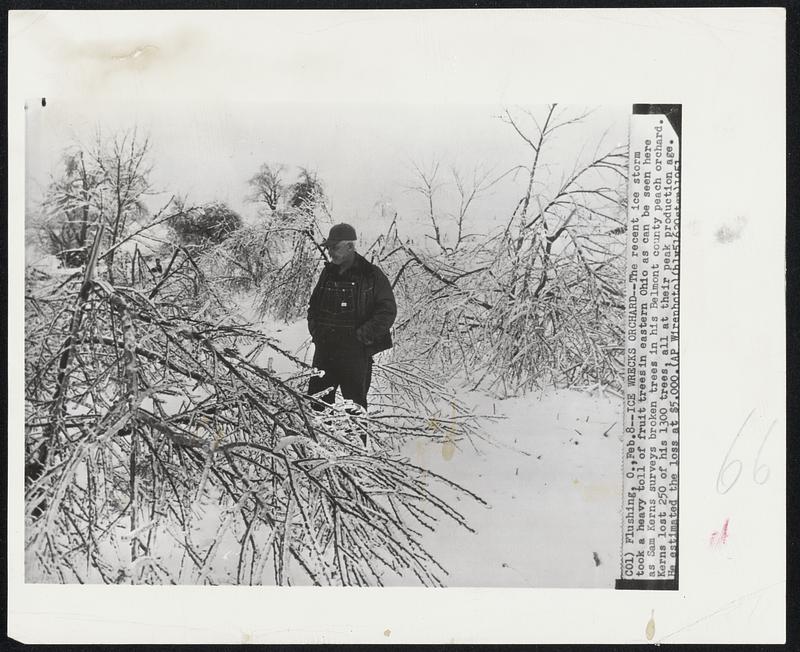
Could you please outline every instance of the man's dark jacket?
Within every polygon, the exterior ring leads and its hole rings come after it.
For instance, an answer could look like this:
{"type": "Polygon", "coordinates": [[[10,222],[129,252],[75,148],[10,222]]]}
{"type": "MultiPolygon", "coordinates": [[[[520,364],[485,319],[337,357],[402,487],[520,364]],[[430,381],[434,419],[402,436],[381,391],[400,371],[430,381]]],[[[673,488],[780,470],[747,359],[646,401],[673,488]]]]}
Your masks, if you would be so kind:
{"type": "Polygon", "coordinates": [[[355,338],[364,345],[368,354],[372,355],[392,347],[390,328],[394,321],[397,311],[396,304],[391,286],[387,278],[381,270],[356,253],[353,263],[343,275],[339,275],[337,266],[332,263],[326,263],[311,296],[308,312],[308,328],[313,340],[317,346],[336,345],[336,336],[319,321],[321,296],[326,283],[330,280],[338,281],[344,279],[356,280],[358,287],[358,299],[356,303],[356,326],[354,334],[355,338]]]}

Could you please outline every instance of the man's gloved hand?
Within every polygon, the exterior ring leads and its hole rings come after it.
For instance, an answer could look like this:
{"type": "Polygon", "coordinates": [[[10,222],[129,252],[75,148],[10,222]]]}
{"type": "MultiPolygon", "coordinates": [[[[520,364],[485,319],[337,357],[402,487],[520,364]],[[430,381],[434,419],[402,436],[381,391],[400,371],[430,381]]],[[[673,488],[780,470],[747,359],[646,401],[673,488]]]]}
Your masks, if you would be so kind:
{"type": "Polygon", "coordinates": [[[373,343],[363,326],[356,329],[355,334],[357,340],[361,343],[365,345],[369,345],[373,343]]]}

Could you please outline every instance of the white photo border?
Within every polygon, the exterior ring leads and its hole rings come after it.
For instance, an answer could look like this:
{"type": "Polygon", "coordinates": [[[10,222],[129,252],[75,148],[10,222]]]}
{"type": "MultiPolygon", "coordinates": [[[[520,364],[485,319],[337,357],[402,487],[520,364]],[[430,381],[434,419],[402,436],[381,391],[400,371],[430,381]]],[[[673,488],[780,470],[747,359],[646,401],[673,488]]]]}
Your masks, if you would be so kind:
{"type": "Polygon", "coordinates": [[[306,11],[93,11],[13,11],[9,13],[8,419],[8,636],[29,643],[355,643],[505,643],[784,642],[785,636],[785,352],[784,329],[785,111],[784,9],[725,9],[306,11]],[[681,274],[681,423],[680,588],[677,592],[555,589],[354,589],[346,588],[50,586],[23,583],[23,347],[25,172],[25,101],[47,96],[98,102],[128,98],[203,102],[209,96],[246,101],[535,104],[556,101],[575,104],[674,103],[683,106],[681,274]],[[736,483],[720,493],[718,479],[734,461],[742,466],[736,483]],[[730,524],[726,547],[709,545],[709,536],[726,521],[730,524]],[[744,224],[734,242],[717,236],[732,223],[744,224]],[[747,429],[740,428],[751,410],[758,416],[747,429]],[[766,481],[754,471],[765,466],[771,471],[766,481]]]}

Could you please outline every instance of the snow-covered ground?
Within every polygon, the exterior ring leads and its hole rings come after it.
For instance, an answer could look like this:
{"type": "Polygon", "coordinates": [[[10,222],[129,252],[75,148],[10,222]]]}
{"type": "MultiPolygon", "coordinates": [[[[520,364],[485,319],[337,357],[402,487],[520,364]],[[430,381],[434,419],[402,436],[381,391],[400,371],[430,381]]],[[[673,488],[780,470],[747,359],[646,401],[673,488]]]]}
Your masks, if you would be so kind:
{"type": "Polygon", "coordinates": [[[484,412],[495,403],[497,414],[507,418],[490,425],[486,438],[494,444],[476,441],[476,448],[462,444],[449,461],[443,453],[443,445],[419,440],[411,449],[411,460],[468,488],[490,503],[488,508],[469,502],[466,514],[475,534],[445,522],[438,532],[428,537],[427,547],[449,572],[448,586],[610,587],[618,571],[621,513],[621,432],[618,401],[602,400],[574,391],[557,391],[498,401],[470,393],[468,402],[484,412]]]}
{"type": "MultiPolygon", "coordinates": [[[[500,417],[485,423],[484,438],[456,442],[423,437],[406,442],[400,452],[413,464],[443,476],[484,499],[486,506],[464,495],[450,497],[474,533],[445,518],[434,532],[424,531],[422,544],[448,573],[443,579],[445,586],[482,587],[612,587],[618,574],[621,521],[622,402],[612,397],[603,398],[576,391],[550,390],[502,400],[481,393],[459,391],[454,380],[452,390],[475,413],[500,417]]],[[[220,538],[227,512],[221,511],[215,498],[209,494],[193,509],[196,519],[191,535],[196,545],[214,545],[219,553],[208,567],[206,577],[215,583],[235,582],[238,545],[230,531],[220,538]]],[[[269,320],[258,322],[247,297],[238,300],[242,314],[294,356],[310,361],[313,350],[309,345],[305,319],[286,324],[269,320]]],[[[276,352],[265,350],[258,362],[281,374],[294,375],[298,371],[295,363],[276,352]]],[[[167,579],[180,583],[187,580],[176,575],[179,564],[172,548],[159,551],[167,565],[167,579]]],[[[406,578],[383,578],[386,585],[419,585],[414,575],[406,578]]],[[[28,560],[28,581],[41,581],[37,574],[38,565],[28,560]]],[[[298,569],[292,576],[292,584],[309,583],[298,569]]],[[[124,569],[128,563],[123,554],[118,566],[124,569]]],[[[107,557],[113,560],[115,552],[109,548],[107,557]]],[[[100,581],[99,577],[89,576],[87,581],[100,581]]]]}
{"type": "MultiPolygon", "coordinates": [[[[447,586],[502,587],[611,587],[618,574],[621,514],[621,400],[611,397],[602,398],[577,391],[552,390],[499,401],[476,391],[458,395],[479,414],[495,414],[503,418],[488,424],[485,441],[460,442],[453,453],[443,442],[421,438],[408,444],[403,451],[413,463],[448,478],[482,497],[489,507],[463,496],[457,506],[476,533],[472,533],[449,521],[442,521],[436,532],[425,534],[424,545],[450,574],[444,579],[447,586]]],[[[264,331],[279,340],[291,352],[301,351],[307,337],[305,321],[288,324],[264,323],[264,331]]],[[[292,371],[292,364],[275,355],[273,364],[276,371],[292,371]]],[[[406,582],[415,586],[413,577],[406,582]]]]}

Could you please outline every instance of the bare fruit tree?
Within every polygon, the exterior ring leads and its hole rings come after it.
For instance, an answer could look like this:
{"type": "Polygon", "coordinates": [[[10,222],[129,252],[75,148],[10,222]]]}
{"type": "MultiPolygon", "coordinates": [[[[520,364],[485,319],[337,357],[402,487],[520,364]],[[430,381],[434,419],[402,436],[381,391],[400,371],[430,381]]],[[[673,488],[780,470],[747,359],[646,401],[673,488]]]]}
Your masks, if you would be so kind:
{"type": "MultiPolygon", "coordinates": [[[[148,187],[143,160],[103,159],[99,170],[119,169],[108,183],[94,186],[99,196],[89,195],[85,263],[78,273],[29,268],[26,293],[26,578],[39,582],[312,584],[379,585],[407,575],[426,585],[441,585],[446,572],[423,546],[422,532],[446,518],[469,527],[454,503],[454,496],[480,501],[471,492],[405,460],[398,450],[407,437],[441,438],[444,431],[454,440],[476,434],[476,417],[456,411],[432,421],[428,413],[384,405],[381,415],[351,414],[338,404],[322,415],[311,409],[312,399],[304,394],[311,368],[240,317],[202,261],[206,251],[166,241],[153,234],[158,225],[192,218],[194,209],[172,199],[135,229],[128,210],[148,187]],[[138,247],[146,241],[163,247],[166,264],[142,273],[138,247]],[[271,370],[270,356],[286,356],[297,368],[294,377],[281,377],[271,370]],[[135,256],[113,256],[132,243],[135,256]],[[359,434],[367,434],[370,448],[366,451],[359,434]],[[119,179],[132,181],[123,191],[119,179]]],[[[297,261],[298,247],[312,247],[315,235],[308,232],[320,203],[304,174],[294,196],[303,199],[280,219],[290,235],[289,259],[297,261]]],[[[125,139],[115,142],[114,155],[145,151],[125,139]]],[[[267,296],[277,303],[296,292],[272,285],[267,296]]],[[[297,271],[290,266],[274,268],[273,283],[297,271]]],[[[425,385],[404,383],[405,392],[417,392],[425,385]]],[[[80,173],[71,180],[81,188],[80,173]]]]}
{"type": "MultiPolygon", "coordinates": [[[[45,192],[40,216],[35,220],[35,225],[44,236],[44,248],[70,266],[79,266],[85,263],[90,245],[91,226],[101,222],[105,225],[104,241],[112,246],[149,216],[144,199],[152,190],[149,180],[151,168],[149,161],[150,145],[149,139],[133,129],[107,136],[99,131],[89,146],[77,143],[69,148],[62,157],[63,169],[61,176],[53,179],[45,192]]],[[[109,269],[113,268],[114,248],[105,256],[109,269]]]]}
{"type": "Polygon", "coordinates": [[[250,201],[258,204],[262,204],[270,211],[276,211],[279,207],[281,202],[285,199],[287,188],[283,180],[283,176],[287,168],[282,164],[271,165],[266,163],[261,166],[259,171],[248,181],[253,191],[249,198],[250,201]]]}
{"type": "Polygon", "coordinates": [[[464,375],[474,387],[485,386],[512,394],[546,383],[614,390],[620,387],[623,352],[623,298],[627,153],[624,146],[606,145],[602,139],[590,153],[577,152],[569,165],[550,156],[554,135],[582,122],[588,113],[575,114],[551,104],[538,114],[525,110],[506,110],[501,118],[527,146],[531,157],[495,179],[476,174],[470,187],[456,171],[454,179],[460,200],[457,210],[449,214],[435,210],[434,198],[441,185],[438,165],[427,171],[417,168],[419,182],[413,187],[424,197],[435,246],[417,246],[394,230],[383,239],[374,255],[393,270],[398,294],[413,307],[396,326],[399,341],[413,343],[414,350],[403,354],[433,356],[445,367],[464,375]],[[465,240],[464,229],[467,213],[477,196],[510,174],[522,179],[522,193],[502,228],[465,240]],[[448,227],[456,232],[455,246],[447,246],[444,234],[448,227]]]}

